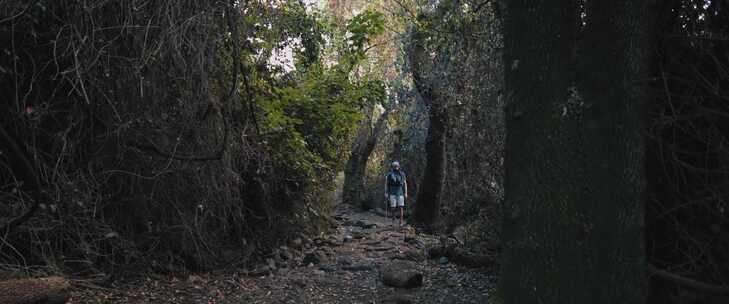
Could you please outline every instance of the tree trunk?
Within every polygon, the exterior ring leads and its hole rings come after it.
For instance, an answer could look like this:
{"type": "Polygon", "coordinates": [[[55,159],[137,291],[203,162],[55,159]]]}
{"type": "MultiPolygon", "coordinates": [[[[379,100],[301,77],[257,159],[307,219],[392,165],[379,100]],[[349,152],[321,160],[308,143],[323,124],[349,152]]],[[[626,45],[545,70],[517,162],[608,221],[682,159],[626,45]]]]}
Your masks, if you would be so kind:
{"type": "Polygon", "coordinates": [[[424,39],[426,34],[416,29],[413,34],[413,45],[410,55],[410,61],[414,84],[420,96],[428,109],[429,123],[425,146],[426,156],[426,164],[423,177],[420,183],[414,213],[414,223],[427,231],[431,231],[437,224],[446,170],[446,140],[448,116],[445,98],[438,89],[434,88],[436,79],[429,79],[425,74],[433,71],[430,65],[432,61],[425,50],[424,39]]]}
{"type": "MultiPolygon", "coordinates": [[[[369,209],[374,202],[369,202],[365,195],[366,168],[370,156],[374,150],[379,139],[386,127],[389,115],[394,109],[394,101],[391,102],[377,120],[374,127],[370,133],[365,131],[362,133],[369,133],[362,143],[356,146],[347,162],[345,170],[345,177],[343,191],[343,198],[345,202],[352,204],[360,205],[364,209],[369,209]]],[[[364,129],[369,129],[369,126],[363,126],[364,129]]]]}
{"type": "Polygon", "coordinates": [[[417,225],[423,228],[427,231],[432,231],[437,224],[446,172],[446,163],[447,159],[446,154],[447,113],[446,108],[439,103],[431,101],[428,114],[429,118],[428,132],[425,145],[426,157],[426,164],[423,177],[419,185],[419,190],[414,212],[414,220],[417,225]]]}
{"type": "Polygon", "coordinates": [[[505,21],[505,58],[507,101],[506,115],[505,188],[502,271],[499,292],[504,303],[534,304],[606,303],[643,303],[645,298],[646,266],[643,242],[643,147],[640,124],[642,95],[638,80],[643,71],[642,40],[639,34],[641,2],[637,0],[603,1],[586,1],[586,16],[580,17],[579,7],[569,2],[558,4],[551,1],[516,0],[507,2],[505,21]],[[577,38],[584,21],[583,39],[577,38]]]}

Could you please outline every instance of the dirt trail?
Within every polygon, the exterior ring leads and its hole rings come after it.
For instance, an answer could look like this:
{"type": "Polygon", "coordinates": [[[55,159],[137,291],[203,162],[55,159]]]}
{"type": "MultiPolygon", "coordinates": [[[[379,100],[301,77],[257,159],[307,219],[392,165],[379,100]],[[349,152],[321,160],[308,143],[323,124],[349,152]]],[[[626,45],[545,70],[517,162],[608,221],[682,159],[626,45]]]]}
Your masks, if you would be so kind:
{"type": "Polygon", "coordinates": [[[495,281],[495,276],[485,270],[466,268],[449,263],[444,259],[429,259],[426,253],[427,247],[439,242],[433,237],[416,233],[408,226],[400,228],[397,224],[378,214],[370,212],[356,212],[344,205],[340,205],[335,212],[332,234],[311,241],[297,240],[288,246],[282,248],[268,261],[269,265],[248,273],[226,274],[192,275],[185,278],[166,277],[143,281],[113,292],[91,291],[78,291],[73,303],[277,303],[487,303],[495,281]],[[411,288],[397,288],[384,285],[382,278],[382,272],[416,272],[423,275],[422,286],[411,288]]]}

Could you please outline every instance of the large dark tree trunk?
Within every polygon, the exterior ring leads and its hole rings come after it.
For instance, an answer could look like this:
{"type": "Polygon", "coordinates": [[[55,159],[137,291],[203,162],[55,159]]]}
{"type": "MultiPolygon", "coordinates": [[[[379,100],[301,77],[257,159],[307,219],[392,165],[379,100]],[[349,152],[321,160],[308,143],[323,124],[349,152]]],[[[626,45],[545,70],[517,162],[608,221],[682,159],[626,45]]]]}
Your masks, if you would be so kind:
{"type": "Polygon", "coordinates": [[[375,207],[373,203],[365,197],[366,193],[365,189],[366,171],[367,164],[370,156],[374,150],[381,135],[384,131],[387,125],[387,120],[390,114],[394,109],[394,101],[391,102],[375,123],[373,128],[369,126],[369,121],[358,133],[362,134],[365,138],[360,140],[359,144],[355,146],[346,164],[345,171],[345,177],[343,189],[343,200],[348,203],[359,205],[365,209],[375,207]]]}
{"type": "MultiPolygon", "coordinates": [[[[447,114],[446,107],[442,106],[438,101],[431,100],[428,104],[430,105],[428,114],[429,120],[428,132],[425,145],[426,157],[426,164],[423,177],[418,188],[419,190],[414,212],[414,220],[417,225],[428,230],[432,230],[437,223],[445,178],[446,170],[446,150],[447,114]]],[[[421,94],[424,100],[427,97],[421,94]]],[[[435,98],[431,96],[427,98],[435,98]]]]}
{"type": "Polygon", "coordinates": [[[435,88],[434,79],[429,79],[425,74],[432,71],[431,63],[432,59],[427,55],[424,44],[425,33],[415,30],[413,34],[413,44],[410,56],[410,60],[415,87],[423,101],[428,108],[429,123],[425,146],[426,156],[426,164],[422,180],[419,184],[417,200],[414,212],[414,220],[415,224],[426,230],[432,230],[437,222],[445,177],[446,161],[446,138],[448,117],[446,100],[439,90],[435,88]]]}
{"type": "Polygon", "coordinates": [[[515,0],[507,2],[505,21],[505,60],[507,99],[506,118],[507,134],[505,154],[505,192],[502,269],[499,290],[504,303],[534,304],[539,303],[644,303],[646,263],[643,242],[643,147],[640,124],[642,91],[638,79],[643,70],[640,13],[642,0],[587,1],[584,19],[577,5],[549,1],[515,0]]]}

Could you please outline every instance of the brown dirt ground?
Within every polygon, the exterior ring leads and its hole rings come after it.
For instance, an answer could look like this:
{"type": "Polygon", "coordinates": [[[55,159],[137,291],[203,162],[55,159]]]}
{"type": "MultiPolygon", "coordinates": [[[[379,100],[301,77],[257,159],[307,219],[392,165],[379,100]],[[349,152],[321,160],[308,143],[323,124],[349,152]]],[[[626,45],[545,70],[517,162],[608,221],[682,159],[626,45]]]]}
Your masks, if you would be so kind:
{"type": "Polygon", "coordinates": [[[217,274],[201,274],[184,277],[174,276],[160,276],[116,286],[112,289],[81,289],[74,292],[71,304],[86,303],[98,304],[115,303],[202,303],[206,304],[271,303],[460,303],[488,303],[496,278],[492,270],[467,268],[449,263],[438,263],[438,259],[428,259],[425,253],[428,247],[436,245],[439,241],[433,236],[418,234],[409,225],[402,228],[385,217],[369,212],[357,212],[341,204],[335,212],[332,233],[312,241],[303,240],[301,245],[296,244],[280,250],[289,252],[286,259],[280,251],[270,262],[277,266],[265,268],[254,275],[245,271],[217,274]],[[384,285],[381,279],[381,272],[391,267],[394,263],[417,271],[424,275],[423,286],[410,289],[395,288],[384,285]],[[306,256],[318,258],[318,262],[304,261],[306,256]],[[352,236],[351,241],[344,236],[352,236]]]}

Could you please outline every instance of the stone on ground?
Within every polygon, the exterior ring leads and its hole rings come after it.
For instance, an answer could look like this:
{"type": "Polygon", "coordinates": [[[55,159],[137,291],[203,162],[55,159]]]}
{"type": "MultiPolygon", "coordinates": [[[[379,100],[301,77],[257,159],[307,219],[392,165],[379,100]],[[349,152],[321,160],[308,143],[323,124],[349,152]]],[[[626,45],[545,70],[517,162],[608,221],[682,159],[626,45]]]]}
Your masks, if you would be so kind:
{"type": "Polygon", "coordinates": [[[415,271],[410,263],[401,263],[395,262],[383,267],[382,271],[382,279],[384,284],[389,286],[401,288],[413,288],[422,286],[423,282],[423,275],[417,271],[415,271]]]}
{"type": "Polygon", "coordinates": [[[385,298],[382,303],[385,304],[410,304],[414,303],[411,297],[404,295],[398,294],[393,296],[385,298]]]}
{"type": "Polygon", "coordinates": [[[417,272],[410,270],[405,271],[391,271],[383,273],[383,283],[389,286],[401,288],[413,288],[417,287],[422,286],[423,280],[423,275],[417,272]]]}
{"type": "Polygon", "coordinates": [[[306,265],[312,264],[315,265],[326,262],[328,258],[325,252],[320,250],[316,250],[318,251],[311,252],[306,254],[303,260],[303,264],[306,265]]]}
{"type": "Polygon", "coordinates": [[[425,255],[422,251],[418,250],[408,250],[404,252],[393,257],[393,259],[406,260],[408,261],[421,262],[427,259],[425,255]]]}
{"type": "Polygon", "coordinates": [[[300,238],[296,238],[292,240],[290,245],[291,245],[292,248],[301,248],[303,244],[303,240],[300,238]]]}
{"type": "Polygon", "coordinates": [[[337,259],[337,263],[341,265],[346,265],[344,266],[352,265],[353,263],[352,258],[348,256],[339,256],[337,259]]]}

